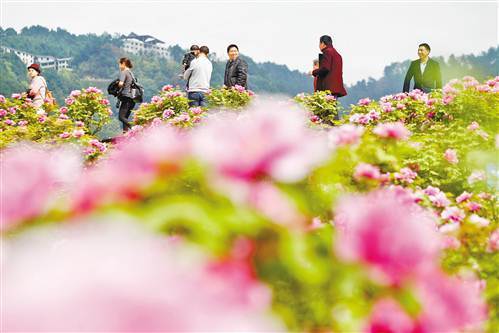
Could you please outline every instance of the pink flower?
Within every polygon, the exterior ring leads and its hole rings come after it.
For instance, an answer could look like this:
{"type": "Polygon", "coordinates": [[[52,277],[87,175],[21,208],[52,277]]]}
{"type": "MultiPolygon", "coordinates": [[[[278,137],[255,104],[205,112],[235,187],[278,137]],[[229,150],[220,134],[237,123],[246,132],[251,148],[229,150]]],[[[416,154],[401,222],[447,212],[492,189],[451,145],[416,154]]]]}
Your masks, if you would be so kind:
{"type": "Polygon", "coordinates": [[[7,110],[3,109],[0,109],[0,117],[5,117],[3,116],[7,115],[7,110]]]}
{"type": "Polygon", "coordinates": [[[445,207],[449,205],[450,203],[450,201],[446,196],[444,192],[440,192],[432,196],[431,194],[429,197],[429,199],[432,203],[434,205],[437,207],[445,207]]]}
{"type": "Polygon", "coordinates": [[[380,171],[378,167],[367,163],[361,163],[356,166],[354,173],[354,178],[359,181],[365,178],[365,179],[369,179],[376,180],[380,178],[380,171]]]}
{"type": "Polygon", "coordinates": [[[490,221],[486,219],[475,214],[473,214],[469,217],[469,221],[474,224],[476,224],[483,227],[488,226],[490,223],[490,221]]]}
{"type": "Polygon", "coordinates": [[[13,120],[9,119],[7,119],[3,122],[7,125],[10,126],[14,126],[16,124],[13,120]]]}
{"type": "Polygon", "coordinates": [[[488,251],[492,252],[497,251],[499,250],[499,229],[495,229],[491,234],[489,238],[488,247],[488,251]]]}
{"type": "Polygon", "coordinates": [[[442,101],[443,104],[446,105],[450,104],[454,99],[456,97],[453,95],[444,95],[442,101]]]}
{"type": "Polygon", "coordinates": [[[17,113],[17,107],[10,107],[9,110],[10,113],[14,115],[17,113]]]}
{"type": "Polygon", "coordinates": [[[59,137],[63,139],[65,139],[71,137],[71,134],[67,132],[64,132],[60,134],[59,137]]]}
{"type": "Polygon", "coordinates": [[[346,124],[338,127],[335,127],[329,131],[329,139],[331,143],[335,146],[353,145],[358,144],[364,132],[364,128],[360,126],[357,126],[349,124],[346,124]]]}
{"type": "Polygon", "coordinates": [[[340,202],[335,212],[335,223],[345,226],[338,229],[335,240],[336,252],[341,259],[349,261],[359,261],[368,265],[377,271],[382,272],[389,282],[398,283],[415,275],[429,265],[434,265],[438,256],[440,242],[439,237],[434,227],[435,221],[430,213],[424,210],[415,203],[399,199],[391,190],[380,190],[364,196],[354,196],[343,198],[340,202]]]}
{"type": "Polygon", "coordinates": [[[469,200],[472,196],[473,195],[465,191],[463,193],[456,198],[456,202],[459,203],[469,200]]]}
{"type": "Polygon", "coordinates": [[[371,103],[371,102],[370,98],[362,98],[364,99],[360,99],[357,104],[357,105],[361,106],[365,106],[371,103]]]}
{"type": "Polygon", "coordinates": [[[65,104],[69,106],[75,103],[73,102],[76,101],[72,98],[66,98],[65,100],[65,104]]]}
{"type": "Polygon", "coordinates": [[[6,100],[5,96],[1,95],[0,96],[0,103],[5,103],[6,101],[6,100]]]}
{"type": "Polygon", "coordinates": [[[314,123],[316,123],[320,122],[320,118],[316,115],[311,115],[310,117],[310,121],[314,123]]]}
{"type": "Polygon", "coordinates": [[[161,97],[157,96],[153,96],[151,99],[151,103],[157,104],[161,104],[163,101],[163,99],[161,97]]]}
{"type": "Polygon", "coordinates": [[[393,108],[391,103],[383,103],[382,105],[382,109],[383,111],[388,113],[393,111],[393,108]]]}
{"type": "Polygon", "coordinates": [[[162,87],[162,91],[169,91],[173,90],[173,85],[166,85],[162,87]]]}
{"type": "Polygon", "coordinates": [[[417,176],[417,173],[413,171],[409,168],[405,167],[406,168],[402,168],[399,173],[394,173],[395,179],[399,180],[404,183],[410,184],[414,182],[414,180],[417,176]]]}
{"type": "Polygon", "coordinates": [[[248,95],[251,97],[255,95],[255,93],[251,90],[247,90],[248,95]]]}
{"type": "Polygon", "coordinates": [[[84,125],[85,124],[81,121],[76,121],[75,124],[75,126],[79,127],[83,127],[84,125]]]}
{"type": "Polygon", "coordinates": [[[485,172],[481,170],[476,170],[472,172],[472,173],[468,178],[467,180],[470,185],[471,183],[471,185],[477,182],[482,181],[486,179],[485,172]]]}
{"type": "Polygon", "coordinates": [[[84,130],[80,129],[77,129],[73,131],[72,136],[78,138],[82,137],[85,133],[84,130]]]}
{"type": "Polygon", "coordinates": [[[458,332],[470,326],[480,326],[486,318],[486,308],[485,303],[480,295],[480,291],[476,287],[475,281],[460,280],[446,276],[442,273],[437,271],[433,271],[422,276],[417,283],[417,295],[421,303],[422,311],[418,319],[418,328],[417,332],[458,332]]]}
{"type": "Polygon", "coordinates": [[[369,111],[368,116],[371,121],[379,120],[381,116],[379,112],[373,109],[369,111]]]}
{"type": "Polygon", "coordinates": [[[47,119],[47,116],[45,115],[40,115],[38,118],[38,122],[40,123],[44,123],[47,119]]]}
{"type": "Polygon", "coordinates": [[[14,99],[21,99],[22,97],[22,95],[17,93],[15,93],[11,95],[11,98],[14,99]]]}
{"type": "MultiPolygon", "coordinates": [[[[135,200],[140,197],[141,190],[146,187],[158,176],[166,177],[178,172],[188,152],[188,140],[173,129],[165,125],[152,127],[141,132],[140,129],[131,129],[138,132],[117,144],[107,159],[94,168],[87,170],[77,185],[73,195],[73,206],[78,211],[87,211],[97,205],[115,201],[119,202],[131,200],[135,200]]],[[[91,146],[101,150],[105,150],[105,145],[97,140],[91,140],[91,146]]]]}
{"type": "Polygon", "coordinates": [[[491,87],[489,85],[483,84],[485,85],[480,85],[476,86],[477,91],[482,92],[489,92],[491,91],[491,87]]]}
{"type": "Polygon", "coordinates": [[[89,143],[93,146],[97,148],[99,151],[104,152],[107,150],[107,147],[105,143],[103,143],[96,139],[91,139],[89,143]]]}
{"type": "Polygon", "coordinates": [[[406,108],[405,104],[401,103],[397,103],[396,108],[399,110],[404,110],[406,108]]]}
{"type": "Polygon", "coordinates": [[[445,235],[444,237],[443,235],[441,249],[457,249],[461,246],[461,242],[454,236],[445,235]]]}
{"type": "Polygon", "coordinates": [[[444,154],[444,157],[449,163],[453,164],[457,164],[459,161],[457,155],[457,151],[454,149],[450,149],[450,148],[446,150],[444,154]]]}
{"type": "Polygon", "coordinates": [[[415,324],[410,316],[406,313],[404,311],[397,302],[391,299],[382,299],[375,304],[371,313],[368,326],[364,331],[371,333],[398,333],[413,332],[414,330],[415,324]]]}
{"type": "Polygon", "coordinates": [[[474,121],[468,126],[468,130],[473,131],[479,128],[480,127],[478,123],[475,121],[474,121]]]}
{"type": "Polygon", "coordinates": [[[325,97],[326,101],[336,101],[336,97],[331,95],[326,95],[325,97]]]}
{"type": "Polygon", "coordinates": [[[28,121],[24,120],[20,121],[18,123],[19,126],[26,126],[28,123],[28,121]]]}
{"type": "Polygon", "coordinates": [[[99,102],[100,104],[105,105],[110,105],[110,104],[109,100],[105,99],[101,99],[99,102]]]}
{"type": "Polygon", "coordinates": [[[201,107],[192,107],[194,108],[190,108],[190,112],[194,115],[199,115],[203,113],[203,111],[201,107]]]}
{"type": "Polygon", "coordinates": [[[58,118],[58,119],[63,120],[68,120],[69,118],[70,117],[66,114],[60,114],[58,118]]]}
{"type": "Polygon", "coordinates": [[[460,222],[466,217],[465,212],[457,207],[447,207],[442,211],[441,216],[442,219],[451,221],[460,222]]]}
{"type": "Polygon", "coordinates": [[[474,212],[478,211],[483,207],[480,204],[472,201],[471,201],[467,203],[466,206],[469,211],[474,212]]]}
{"type": "Polygon", "coordinates": [[[304,120],[305,114],[299,110],[294,110],[290,112],[288,107],[273,104],[267,105],[261,104],[239,116],[234,114],[220,114],[210,119],[201,127],[193,133],[194,150],[197,157],[210,166],[219,174],[230,179],[252,182],[259,180],[267,175],[281,182],[294,182],[302,179],[315,167],[324,161],[328,155],[326,136],[306,127],[304,120]],[[286,112],[286,117],[281,116],[286,112]]]}
{"type": "Polygon", "coordinates": [[[447,223],[439,227],[439,232],[442,233],[446,234],[453,233],[457,232],[460,228],[460,224],[457,222],[453,222],[451,223],[447,223]]]}
{"type": "Polygon", "coordinates": [[[458,92],[458,90],[451,85],[450,82],[444,86],[442,91],[443,91],[444,94],[457,94],[458,92]]]}
{"type": "Polygon", "coordinates": [[[162,117],[165,118],[170,118],[173,114],[174,116],[174,111],[170,109],[167,109],[163,111],[162,117]]]}
{"type": "Polygon", "coordinates": [[[79,157],[75,152],[66,150],[53,150],[49,151],[36,146],[20,146],[9,148],[3,152],[1,165],[2,173],[2,179],[0,193],[0,197],[3,207],[0,211],[0,231],[12,228],[23,221],[33,218],[42,213],[52,198],[56,190],[68,185],[80,173],[81,162],[79,157]]]}
{"type": "Polygon", "coordinates": [[[392,123],[383,123],[378,125],[373,129],[373,133],[383,138],[392,138],[398,140],[404,140],[408,138],[411,133],[406,128],[402,122],[394,122],[392,123]]]}
{"type": "Polygon", "coordinates": [[[245,92],[246,89],[242,86],[236,84],[233,88],[237,91],[240,92],[245,92]]]}
{"type": "Polygon", "coordinates": [[[438,194],[442,191],[440,189],[432,186],[428,186],[425,190],[423,190],[424,193],[429,196],[433,196],[438,194]]]}
{"type": "Polygon", "coordinates": [[[283,331],[284,327],[278,320],[270,316],[270,290],[256,280],[251,267],[243,260],[235,261],[211,262],[199,252],[183,244],[170,241],[163,236],[149,232],[138,223],[115,223],[99,220],[70,223],[37,230],[29,235],[20,235],[14,240],[9,241],[9,259],[2,264],[2,281],[11,287],[1,298],[10,306],[2,309],[3,328],[8,331],[85,332],[190,332],[210,330],[229,332],[249,331],[256,332],[283,331]]]}
{"type": "Polygon", "coordinates": [[[71,90],[70,96],[73,97],[77,97],[81,95],[81,90],[73,90],[72,92],[71,90]]]}
{"type": "Polygon", "coordinates": [[[67,107],[61,107],[59,110],[60,113],[62,114],[66,114],[68,111],[67,107]]]}

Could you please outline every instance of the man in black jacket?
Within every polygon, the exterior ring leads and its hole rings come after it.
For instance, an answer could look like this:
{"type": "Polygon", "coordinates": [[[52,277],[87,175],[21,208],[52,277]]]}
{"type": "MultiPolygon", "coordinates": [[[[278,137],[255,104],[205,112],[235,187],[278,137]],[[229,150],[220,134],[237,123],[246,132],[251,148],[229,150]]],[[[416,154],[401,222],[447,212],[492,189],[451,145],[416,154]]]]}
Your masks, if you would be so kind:
{"type": "Polygon", "coordinates": [[[248,89],[247,81],[248,77],[248,65],[243,59],[239,58],[239,50],[237,45],[232,44],[227,47],[227,51],[229,59],[226,65],[224,79],[224,85],[227,87],[232,87],[238,85],[248,89]]]}
{"type": "Polygon", "coordinates": [[[421,43],[418,48],[418,53],[419,59],[412,62],[408,70],[404,80],[403,92],[409,92],[410,88],[410,81],[414,76],[414,89],[418,89],[427,93],[434,89],[442,89],[442,81],[440,67],[438,62],[429,58],[430,46],[425,43],[421,43]]]}

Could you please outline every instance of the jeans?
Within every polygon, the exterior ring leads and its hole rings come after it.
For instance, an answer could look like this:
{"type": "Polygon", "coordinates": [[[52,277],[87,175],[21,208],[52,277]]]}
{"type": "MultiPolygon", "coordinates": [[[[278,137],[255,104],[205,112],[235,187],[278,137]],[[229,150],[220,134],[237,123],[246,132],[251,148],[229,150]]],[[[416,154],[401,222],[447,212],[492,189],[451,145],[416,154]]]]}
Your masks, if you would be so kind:
{"type": "Polygon", "coordinates": [[[197,106],[206,107],[207,105],[207,100],[204,93],[202,92],[188,92],[189,106],[194,107],[199,107],[197,106]]]}
{"type": "Polygon", "coordinates": [[[119,118],[123,125],[123,130],[126,131],[130,129],[131,127],[130,123],[128,121],[128,117],[130,116],[131,112],[135,106],[135,103],[131,98],[122,96],[123,97],[120,97],[119,118]]]}

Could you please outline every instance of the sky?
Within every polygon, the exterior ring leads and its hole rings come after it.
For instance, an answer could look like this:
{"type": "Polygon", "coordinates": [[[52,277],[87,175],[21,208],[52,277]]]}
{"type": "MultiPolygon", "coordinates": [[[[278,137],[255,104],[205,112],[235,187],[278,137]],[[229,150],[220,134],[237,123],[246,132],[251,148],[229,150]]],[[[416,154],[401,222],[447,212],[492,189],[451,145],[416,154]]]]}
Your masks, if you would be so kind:
{"type": "Polygon", "coordinates": [[[226,59],[226,46],[236,42],[241,52],[259,62],[272,61],[307,73],[311,68],[313,59],[319,56],[318,40],[321,35],[327,34],[332,36],[334,45],[343,57],[345,82],[351,84],[362,79],[381,77],[385,66],[393,62],[417,58],[417,46],[423,42],[430,44],[432,51],[431,56],[443,56],[469,54],[478,54],[498,44],[498,1],[430,1],[327,1],[323,0],[301,1],[224,0],[186,1],[131,0],[85,1],[0,0],[0,24],[4,29],[10,27],[19,30],[26,26],[41,25],[50,28],[63,28],[74,34],[99,33],[104,32],[126,34],[132,32],[151,35],[170,45],[178,44],[186,49],[192,44],[206,45],[222,59],[226,59]]]}

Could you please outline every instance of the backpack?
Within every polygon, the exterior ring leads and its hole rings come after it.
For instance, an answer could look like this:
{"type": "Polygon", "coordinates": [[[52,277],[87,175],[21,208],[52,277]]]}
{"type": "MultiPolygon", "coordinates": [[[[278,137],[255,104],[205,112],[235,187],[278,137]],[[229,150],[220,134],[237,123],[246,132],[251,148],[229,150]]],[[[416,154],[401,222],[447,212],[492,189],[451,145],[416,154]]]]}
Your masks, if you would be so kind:
{"type": "Polygon", "coordinates": [[[131,92],[131,98],[134,102],[139,103],[143,103],[144,89],[141,85],[138,84],[136,79],[132,72],[130,71],[131,77],[132,75],[131,92]]]}
{"type": "Polygon", "coordinates": [[[47,104],[54,105],[56,104],[56,100],[53,95],[53,94],[48,88],[47,82],[46,82],[45,78],[44,78],[40,76],[40,77],[43,81],[46,90],[45,93],[45,100],[47,104]]]}

